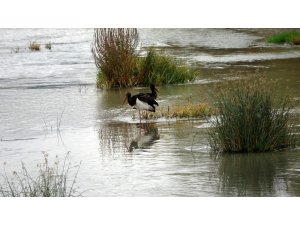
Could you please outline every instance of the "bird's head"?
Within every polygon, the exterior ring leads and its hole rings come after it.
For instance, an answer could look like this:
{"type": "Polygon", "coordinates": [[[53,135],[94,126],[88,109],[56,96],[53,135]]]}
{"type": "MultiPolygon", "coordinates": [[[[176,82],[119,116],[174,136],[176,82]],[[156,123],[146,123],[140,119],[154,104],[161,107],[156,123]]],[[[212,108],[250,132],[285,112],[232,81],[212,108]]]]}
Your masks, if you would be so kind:
{"type": "Polygon", "coordinates": [[[126,97],[127,99],[131,97],[131,93],[129,92],[127,92],[126,97]]]}

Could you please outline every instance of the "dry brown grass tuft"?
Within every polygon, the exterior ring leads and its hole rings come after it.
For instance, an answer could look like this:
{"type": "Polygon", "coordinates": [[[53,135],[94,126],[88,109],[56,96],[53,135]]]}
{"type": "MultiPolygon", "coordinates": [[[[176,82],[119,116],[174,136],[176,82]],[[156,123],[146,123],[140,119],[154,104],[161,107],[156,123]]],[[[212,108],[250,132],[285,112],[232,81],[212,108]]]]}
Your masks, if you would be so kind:
{"type": "Polygon", "coordinates": [[[137,58],[136,48],[139,42],[139,36],[136,28],[120,28],[116,29],[112,28],[100,28],[94,30],[94,37],[92,45],[92,52],[96,66],[99,70],[98,79],[97,86],[120,87],[132,86],[133,81],[132,76],[133,71],[136,66],[136,62],[137,58]]]}
{"type": "Polygon", "coordinates": [[[204,118],[212,115],[214,111],[211,106],[206,103],[187,103],[189,104],[181,105],[175,105],[162,108],[158,108],[156,112],[154,113],[149,112],[145,111],[141,113],[142,118],[145,119],[169,118],[204,118]]]}
{"type": "Polygon", "coordinates": [[[30,42],[28,48],[32,51],[40,51],[40,44],[39,44],[36,42],[30,42]]]}

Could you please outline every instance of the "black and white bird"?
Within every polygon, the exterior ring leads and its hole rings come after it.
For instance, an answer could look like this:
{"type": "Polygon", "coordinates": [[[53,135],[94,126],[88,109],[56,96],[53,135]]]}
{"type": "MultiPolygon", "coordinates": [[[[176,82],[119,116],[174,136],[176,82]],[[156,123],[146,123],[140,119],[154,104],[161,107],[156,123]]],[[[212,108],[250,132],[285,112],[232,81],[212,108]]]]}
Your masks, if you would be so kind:
{"type": "Polygon", "coordinates": [[[151,93],[140,93],[135,95],[131,95],[131,94],[129,91],[126,95],[127,100],[129,105],[133,107],[134,109],[138,109],[139,110],[139,114],[140,122],[141,122],[140,110],[144,110],[152,112],[155,112],[155,106],[159,106],[157,102],[155,100],[157,97],[157,92],[158,92],[154,85],[150,85],[151,93]]]}

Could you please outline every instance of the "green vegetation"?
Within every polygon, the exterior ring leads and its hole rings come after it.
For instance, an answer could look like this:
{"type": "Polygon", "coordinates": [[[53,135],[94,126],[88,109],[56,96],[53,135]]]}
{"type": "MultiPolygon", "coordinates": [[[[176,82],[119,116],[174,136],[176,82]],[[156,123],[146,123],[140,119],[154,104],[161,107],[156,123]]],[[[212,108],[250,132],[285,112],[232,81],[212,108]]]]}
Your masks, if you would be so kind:
{"type": "Polygon", "coordinates": [[[51,42],[47,42],[49,43],[45,44],[45,48],[49,50],[53,49],[52,48],[52,46],[51,42]]]}
{"type": "Polygon", "coordinates": [[[39,44],[36,42],[30,42],[28,48],[32,51],[40,51],[40,44],[39,44]]]}
{"type": "Polygon", "coordinates": [[[267,42],[271,43],[275,43],[279,44],[288,43],[298,45],[300,44],[300,32],[294,31],[290,31],[292,32],[286,32],[278,34],[272,36],[267,39],[267,42]]]}
{"type": "Polygon", "coordinates": [[[149,86],[151,83],[160,85],[165,84],[185,83],[185,82],[194,80],[196,76],[196,72],[190,69],[181,62],[176,60],[169,56],[156,53],[153,49],[149,49],[147,53],[146,57],[140,58],[138,66],[137,85],[144,85],[149,86]]]}
{"type": "Polygon", "coordinates": [[[209,133],[212,150],[224,152],[262,152],[276,150],[285,148],[294,144],[295,140],[291,134],[291,129],[290,122],[291,116],[290,112],[291,108],[288,98],[274,98],[274,89],[272,93],[272,88],[267,88],[271,85],[264,78],[253,77],[249,79],[241,80],[228,84],[227,88],[223,89],[216,97],[216,106],[218,115],[213,123],[213,127],[209,133]]]}
{"type": "Polygon", "coordinates": [[[139,37],[137,29],[95,29],[92,51],[97,69],[98,67],[97,80],[97,88],[126,87],[144,85],[148,86],[152,83],[157,84],[166,84],[181,83],[195,79],[196,75],[195,71],[189,69],[181,63],[168,56],[156,53],[153,49],[148,50],[146,57],[140,57],[136,50],[139,42],[139,37]]]}
{"type": "Polygon", "coordinates": [[[4,197],[62,197],[81,196],[74,187],[79,169],[79,165],[73,178],[70,180],[69,178],[71,166],[70,161],[67,165],[67,161],[68,153],[63,162],[62,168],[59,167],[60,163],[57,157],[53,167],[50,166],[48,160],[48,155],[44,152],[44,159],[43,163],[38,165],[39,172],[37,177],[31,177],[23,162],[22,165],[22,171],[18,174],[15,170],[12,177],[9,177],[5,169],[6,164],[4,164],[4,176],[3,174],[4,182],[0,182],[0,194],[4,197]]]}
{"type": "Polygon", "coordinates": [[[141,115],[143,119],[147,119],[168,118],[204,118],[213,114],[213,110],[208,104],[204,103],[190,103],[183,105],[179,105],[169,106],[166,108],[158,108],[156,112],[154,113],[149,112],[145,111],[142,112],[141,115]]]}

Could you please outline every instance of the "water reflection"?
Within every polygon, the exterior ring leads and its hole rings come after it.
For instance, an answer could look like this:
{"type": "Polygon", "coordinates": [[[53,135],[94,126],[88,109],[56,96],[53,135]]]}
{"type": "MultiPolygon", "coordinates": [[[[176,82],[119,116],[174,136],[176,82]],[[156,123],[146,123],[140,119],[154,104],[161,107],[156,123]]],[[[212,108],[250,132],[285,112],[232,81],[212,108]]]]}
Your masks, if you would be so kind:
{"type": "Polygon", "coordinates": [[[136,149],[148,149],[160,138],[159,134],[158,129],[155,123],[145,123],[139,124],[135,123],[115,122],[110,122],[102,125],[98,132],[99,136],[99,148],[102,153],[119,153],[132,152],[136,149]]]}
{"type": "Polygon", "coordinates": [[[159,134],[158,129],[155,123],[147,123],[143,124],[139,124],[140,132],[139,136],[133,139],[130,143],[128,150],[130,152],[134,151],[134,149],[148,149],[154,144],[157,139],[158,141],[160,137],[159,134]]]}
{"type": "Polygon", "coordinates": [[[300,180],[299,171],[298,171],[294,173],[292,173],[290,174],[289,187],[289,191],[292,196],[298,196],[299,198],[300,194],[300,180]]]}
{"type": "Polygon", "coordinates": [[[278,153],[261,153],[259,154],[228,154],[220,156],[218,171],[220,178],[220,190],[223,196],[277,196],[282,191],[287,189],[287,182],[281,175],[285,173],[287,168],[287,161],[286,154],[278,153]]]}

